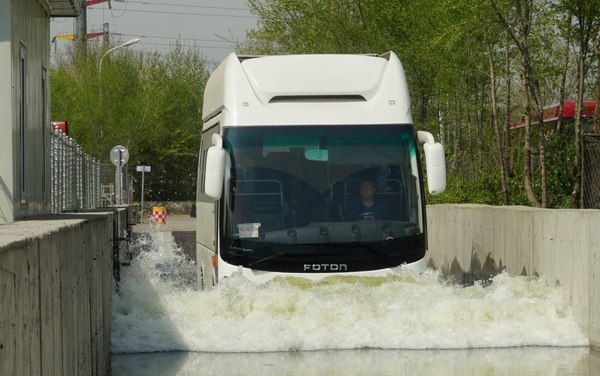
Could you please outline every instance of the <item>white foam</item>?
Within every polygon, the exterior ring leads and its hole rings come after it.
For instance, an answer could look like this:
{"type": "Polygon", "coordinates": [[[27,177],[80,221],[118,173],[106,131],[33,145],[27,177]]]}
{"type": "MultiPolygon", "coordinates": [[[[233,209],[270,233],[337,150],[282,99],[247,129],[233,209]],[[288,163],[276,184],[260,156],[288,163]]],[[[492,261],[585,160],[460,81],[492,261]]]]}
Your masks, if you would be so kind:
{"type": "Polygon", "coordinates": [[[465,287],[445,283],[437,272],[431,271],[416,275],[408,271],[385,278],[335,278],[316,283],[305,280],[278,279],[265,284],[253,284],[238,275],[223,281],[211,291],[196,291],[188,285],[195,274],[195,265],[185,260],[172,238],[162,233],[153,233],[154,241],[123,270],[119,293],[113,295],[113,325],[112,350],[116,353],[180,350],[210,352],[255,352],[305,350],[376,348],[385,349],[449,349],[526,346],[588,346],[589,341],[574,320],[571,310],[559,287],[551,286],[542,278],[532,278],[500,274],[487,288],[480,285],[465,287]]]}

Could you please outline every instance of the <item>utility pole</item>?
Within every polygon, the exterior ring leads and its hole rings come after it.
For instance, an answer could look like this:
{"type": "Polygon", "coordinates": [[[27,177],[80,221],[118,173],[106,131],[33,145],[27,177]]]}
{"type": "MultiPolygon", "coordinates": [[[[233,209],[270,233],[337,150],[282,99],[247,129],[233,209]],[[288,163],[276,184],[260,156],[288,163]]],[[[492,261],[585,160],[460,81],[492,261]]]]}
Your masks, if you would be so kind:
{"type": "Polygon", "coordinates": [[[140,215],[140,223],[144,223],[144,187],[145,183],[144,181],[146,172],[151,172],[151,166],[137,166],[135,171],[143,173],[142,174],[141,189],[141,194],[140,215]]]}
{"type": "Polygon", "coordinates": [[[103,34],[104,32],[103,38],[103,42],[104,50],[108,50],[110,47],[109,25],[109,24],[110,23],[104,23],[103,26],[103,34]]]}
{"type": "Polygon", "coordinates": [[[74,34],[76,38],[78,55],[83,57],[87,56],[87,42],[86,44],[87,36],[87,4],[86,0],[81,0],[81,11],[80,15],[76,18],[74,34]]]}
{"type": "MultiPolygon", "coordinates": [[[[76,19],[74,27],[74,31],[75,39],[77,43],[77,48],[80,56],[87,56],[87,6],[90,6],[106,2],[108,2],[109,9],[111,9],[111,0],[80,0],[81,4],[81,13],[76,19]]],[[[108,25],[106,22],[103,26],[104,32],[106,33],[104,42],[107,47],[108,45],[108,25]]]]}

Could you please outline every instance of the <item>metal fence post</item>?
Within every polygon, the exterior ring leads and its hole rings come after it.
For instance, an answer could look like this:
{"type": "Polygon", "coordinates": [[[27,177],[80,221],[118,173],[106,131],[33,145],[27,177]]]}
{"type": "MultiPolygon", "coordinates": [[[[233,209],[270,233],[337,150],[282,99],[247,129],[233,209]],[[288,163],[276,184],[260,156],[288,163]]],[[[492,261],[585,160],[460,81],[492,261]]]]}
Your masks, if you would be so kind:
{"type": "Polygon", "coordinates": [[[52,213],[57,214],[65,210],[91,209],[101,205],[100,182],[100,162],[85,153],[76,141],[59,130],[52,128],[50,142],[50,204],[52,213]]]}

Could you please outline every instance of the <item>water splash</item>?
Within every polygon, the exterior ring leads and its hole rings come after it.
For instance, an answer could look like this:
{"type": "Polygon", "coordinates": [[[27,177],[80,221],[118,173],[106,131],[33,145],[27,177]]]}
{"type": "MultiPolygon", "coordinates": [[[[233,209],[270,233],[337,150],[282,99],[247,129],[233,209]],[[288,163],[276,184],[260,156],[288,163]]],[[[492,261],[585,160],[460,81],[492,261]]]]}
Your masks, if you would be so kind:
{"type": "Polygon", "coordinates": [[[221,282],[215,289],[208,291],[195,291],[195,265],[184,257],[168,233],[151,231],[141,251],[123,271],[119,292],[113,295],[113,322],[112,351],[118,353],[183,350],[207,352],[257,352],[334,349],[449,349],[526,346],[586,346],[590,343],[574,320],[571,310],[559,287],[551,286],[542,278],[498,275],[487,288],[481,284],[465,287],[447,283],[437,272],[430,270],[418,275],[408,271],[384,278],[334,277],[318,282],[294,278],[279,278],[264,284],[256,284],[236,275],[221,282]]]}

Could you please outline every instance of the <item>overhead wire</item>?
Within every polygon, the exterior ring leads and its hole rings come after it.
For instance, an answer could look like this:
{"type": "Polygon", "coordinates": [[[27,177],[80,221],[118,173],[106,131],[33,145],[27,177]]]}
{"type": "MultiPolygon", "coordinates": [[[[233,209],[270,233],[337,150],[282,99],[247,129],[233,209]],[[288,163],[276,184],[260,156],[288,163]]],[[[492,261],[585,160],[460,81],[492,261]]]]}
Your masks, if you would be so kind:
{"type": "MultiPolygon", "coordinates": [[[[208,10],[215,10],[239,12],[246,11],[250,11],[246,8],[231,6],[217,6],[193,4],[175,3],[157,2],[138,0],[125,1],[113,0],[113,7],[107,8],[105,3],[101,5],[87,7],[87,12],[93,12],[102,11],[103,24],[105,22],[106,12],[108,9],[112,22],[110,34],[114,35],[133,36],[164,40],[195,42],[222,43],[228,43],[229,45],[184,45],[181,47],[190,48],[209,49],[232,50],[234,42],[226,40],[171,37],[169,36],[120,33],[117,24],[117,19],[121,18],[127,13],[141,13],[165,15],[187,15],[205,17],[214,17],[235,18],[258,19],[257,16],[250,14],[236,14],[227,12],[211,13],[208,10]],[[173,10],[139,9],[133,9],[129,5],[155,6],[162,7],[201,9],[207,10],[208,12],[196,11],[189,12],[173,10]],[[115,8],[115,3],[125,3],[123,7],[115,8]]],[[[168,43],[152,42],[147,40],[139,42],[140,45],[155,46],[172,46],[172,43],[168,43]]]]}
{"type": "MultiPolygon", "coordinates": [[[[233,48],[224,46],[211,46],[191,45],[183,45],[181,46],[185,48],[212,49],[213,49],[233,50],[233,48]]],[[[145,45],[164,46],[172,46],[172,44],[168,43],[148,42],[139,42],[135,44],[141,45],[145,45]]]]}
{"type": "MultiPolygon", "coordinates": [[[[109,9],[110,9],[111,16],[113,19],[116,18],[121,18],[125,13],[127,11],[128,5],[129,4],[125,3],[125,7],[121,9],[124,11],[118,16],[115,16],[113,10],[122,10],[120,9],[116,9],[111,6],[109,9]]],[[[95,8],[90,8],[93,9],[95,8]]],[[[104,10],[104,7],[103,8],[104,10]]]]}
{"type": "Polygon", "coordinates": [[[139,34],[131,33],[111,33],[114,35],[127,36],[134,37],[153,38],[160,39],[179,40],[196,41],[201,42],[224,43],[231,43],[229,40],[212,39],[187,38],[183,37],[162,36],[156,35],[139,34]]]}
{"type": "MultiPolygon", "coordinates": [[[[178,15],[188,15],[208,17],[222,17],[243,18],[247,18],[258,19],[258,16],[250,15],[219,14],[201,13],[189,12],[185,12],[163,11],[147,10],[116,8],[111,8],[114,10],[121,10],[129,12],[140,13],[146,13],[178,15]]],[[[100,10],[99,8],[88,8],[88,11],[95,11],[100,10]]]]}
{"type": "Polygon", "coordinates": [[[191,4],[169,3],[154,2],[144,1],[135,1],[133,0],[121,1],[113,0],[116,2],[122,2],[135,4],[152,5],[179,7],[199,8],[208,9],[231,10],[248,11],[248,8],[230,7],[215,6],[199,5],[191,4]]]}
{"type": "MultiPolygon", "coordinates": [[[[117,22],[116,22],[115,18],[120,18],[127,12],[172,15],[188,15],[208,17],[222,17],[245,18],[258,18],[253,15],[227,14],[217,14],[197,12],[186,12],[170,11],[152,10],[134,9],[128,8],[128,3],[148,5],[171,6],[209,9],[230,10],[248,10],[243,8],[214,6],[196,5],[180,4],[182,3],[171,4],[160,2],[133,1],[123,1],[126,3],[124,8],[118,8],[112,7],[110,11],[115,27],[117,22]],[[120,15],[116,16],[113,11],[122,11],[120,15]]],[[[189,38],[179,38],[164,36],[160,36],[140,35],[128,33],[120,33],[116,30],[111,30],[111,34],[133,36],[139,36],[151,38],[177,40],[177,39],[203,42],[226,43],[232,43],[231,41],[213,40],[189,38]]],[[[106,10],[104,6],[100,8],[88,7],[88,11],[106,10]]],[[[213,48],[224,48],[215,46],[213,48]]],[[[162,44],[156,43],[157,46],[162,44]]],[[[152,44],[147,42],[146,44],[152,44]]]]}

